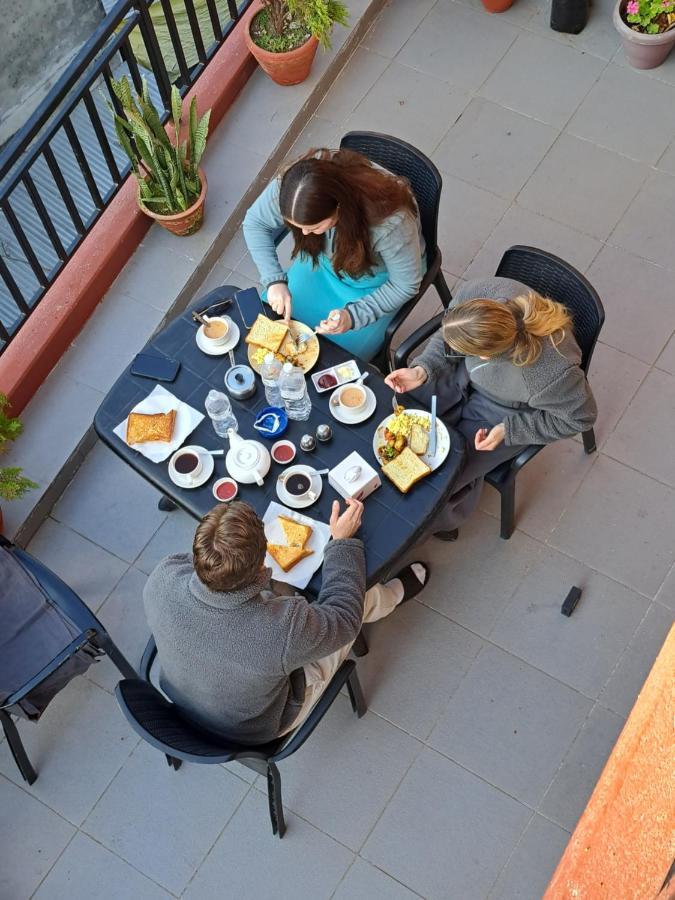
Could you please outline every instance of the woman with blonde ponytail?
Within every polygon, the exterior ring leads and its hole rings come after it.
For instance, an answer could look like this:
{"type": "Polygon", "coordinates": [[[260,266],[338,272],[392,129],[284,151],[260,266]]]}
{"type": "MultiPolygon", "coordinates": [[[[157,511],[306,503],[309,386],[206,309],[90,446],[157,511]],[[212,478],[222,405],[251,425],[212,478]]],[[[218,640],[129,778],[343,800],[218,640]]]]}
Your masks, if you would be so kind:
{"type": "Polygon", "coordinates": [[[582,355],[574,337],[571,316],[562,304],[541,296],[518,281],[498,277],[463,284],[446,313],[440,329],[409,368],[394,370],[385,381],[397,392],[413,391],[428,383],[423,392],[437,394],[440,414],[466,436],[468,456],[453,496],[434,529],[440,539],[455,540],[458,527],[477,506],[484,475],[531,444],[544,444],[588,430],[596,422],[596,404],[580,365],[582,355]]]}

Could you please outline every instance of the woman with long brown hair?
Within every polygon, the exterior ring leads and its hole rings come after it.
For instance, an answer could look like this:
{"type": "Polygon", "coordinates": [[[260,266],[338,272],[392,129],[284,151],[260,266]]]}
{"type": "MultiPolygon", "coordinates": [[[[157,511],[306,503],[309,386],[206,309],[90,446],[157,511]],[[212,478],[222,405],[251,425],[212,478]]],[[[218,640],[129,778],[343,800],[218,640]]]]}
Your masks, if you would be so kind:
{"type": "Polygon", "coordinates": [[[467,459],[449,503],[434,529],[441,539],[454,540],[457,528],[477,506],[484,475],[504,461],[517,455],[525,445],[549,443],[588,430],[594,424],[597,411],[593,396],[580,365],[582,355],[574,337],[571,317],[563,305],[539,295],[520,282],[503,278],[492,278],[463,285],[445,314],[440,329],[409,368],[394,370],[385,381],[398,393],[418,389],[429,382],[428,390],[438,395],[439,412],[466,437],[467,459]]]}
{"type": "Polygon", "coordinates": [[[249,209],[244,220],[244,236],[272,308],[287,319],[292,317],[311,325],[343,347],[370,360],[382,347],[385,330],[397,310],[417,293],[425,270],[425,248],[415,198],[407,182],[376,166],[361,155],[347,150],[323,150],[314,150],[288,167],[279,177],[274,179],[249,209]],[[291,267],[284,272],[274,245],[274,236],[284,224],[290,228],[294,242],[291,267]]]}

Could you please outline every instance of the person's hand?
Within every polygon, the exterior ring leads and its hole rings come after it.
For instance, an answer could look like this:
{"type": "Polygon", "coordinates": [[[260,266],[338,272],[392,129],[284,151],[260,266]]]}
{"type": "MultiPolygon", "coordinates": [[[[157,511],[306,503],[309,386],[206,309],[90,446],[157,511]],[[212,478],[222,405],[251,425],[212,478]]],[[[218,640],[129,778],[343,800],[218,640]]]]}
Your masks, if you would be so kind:
{"type": "Polygon", "coordinates": [[[287,323],[291,320],[291,294],[286,284],[282,282],[269,286],[267,290],[267,301],[271,307],[277,314],[282,315],[287,323]]]}
{"type": "Polygon", "coordinates": [[[332,335],[344,333],[352,329],[353,325],[351,317],[348,311],[345,308],[332,311],[326,319],[322,320],[316,330],[319,333],[332,335]]]}
{"type": "Polygon", "coordinates": [[[486,428],[479,429],[476,433],[475,438],[475,446],[476,450],[483,451],[493,450],[501,444],[505,438],[505,427],[503,423],[499,423],[490,430],[486,428]]]}
{"type": "Polygon", "coordinates": [[[356,534],[360,526],[364,508],[362,503],[355,499],[348,498],[346,501],[346,508],[344,512],[340,513],[340,505],[338,500],[333,502],[332,511],[329,524],[331,535],[335,540],[351,538],[356,534]]]}
{"type": "Polygon", "coordinates": [[[392,371],[385,379],[385,383],[397,393],[403,393],[419,387],[427,381],[427,374],[423,367],[419,366],[411,368],[403,368],[392,371]]]}

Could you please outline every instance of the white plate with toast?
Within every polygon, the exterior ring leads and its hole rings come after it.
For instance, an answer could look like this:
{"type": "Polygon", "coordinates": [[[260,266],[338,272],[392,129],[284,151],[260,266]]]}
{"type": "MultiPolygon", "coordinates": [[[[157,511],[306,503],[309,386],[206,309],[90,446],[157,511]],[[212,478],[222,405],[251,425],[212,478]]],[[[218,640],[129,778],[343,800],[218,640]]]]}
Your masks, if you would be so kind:
{"type": "MultiPolygon", "coordinates": [[[[446,459],[450,450],[450,435],[444,422],[437,418],[436,423],[436,450],[433,456],[429,456],[428,452],[419,454],[419,458],[434,472],[446,459]]],[[[373,439],[373,450],[378,464],[383,465],[379,453],[379,448],[386,444],[384,432],[395,417],[392,413],[384,419],[377,427],[373,439]]],[[[405,408],[406,413],[426,419],[430,425],[431,413],[427,410],[405,408]]]]}
{"type": "Polygon", "coordinates": [[[279,361],[285,362],[289,361],[301,368],[306,375],[316,365],[320,350],[318,338],[310,327],[299,321],[291,320],[288,326],[281,320],[271,320],[260,314],[245,338],[249,363],[256,373],[259,373],[267,353],[272,352],[279,361]],[[296,353],[297,346],[295,341],[300,334],[311,335],[310,339],[301,347],[301,353],[296,353]]]}
{"type": "Polygon", "coordinates": [[[323,562],[325,547],[330,539],[330,530],[328,525],[292,510],[272,500],[269,505],[262,519],[268,544],[279,546],[288,545],[289,541],[288,529],[284,529],[279,517],[311,528],[311,532],[302,549],[309,552],[304,554],[298,553],[300,560],[285,572],[281,566],[268,552],[265,558],[265,565],[272,569],[272,576],[275,580],[287,583],[299,589],[304,589],[323,562]]]}

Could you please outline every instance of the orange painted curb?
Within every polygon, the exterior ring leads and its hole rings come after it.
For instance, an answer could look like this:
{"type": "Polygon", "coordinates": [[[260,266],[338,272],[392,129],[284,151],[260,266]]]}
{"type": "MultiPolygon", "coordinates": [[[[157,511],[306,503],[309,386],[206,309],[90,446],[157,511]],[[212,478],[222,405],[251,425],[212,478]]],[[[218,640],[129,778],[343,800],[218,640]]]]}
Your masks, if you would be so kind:
{"type": "Polygon", "coordinates": [[[673,725],[675,713],[675,626],[673,626],[658,656],[548,887],[543,900],[654,900],[658,897],[671,899],[675,892],[659,893],[672,863],[675,849],[675,746],[673,725]]]}
{"type": "MultiPolygon", "coordinates": [[[[8,395],[12,415],[20,414],[75,338],[149,229],[153,222],[138,209],[135,178],[128,178],[17,335],[0,357],[0,392],[8,395]]],[[[184,102],[189,103],[193,95],[198,95],[200,113],[210,107],[212,111],[210,123],[212,131],[222,119],[257,66],[245,43],[245,24],[261,7],[256,1],[244,15],[186,97],[184,102]]]]}

